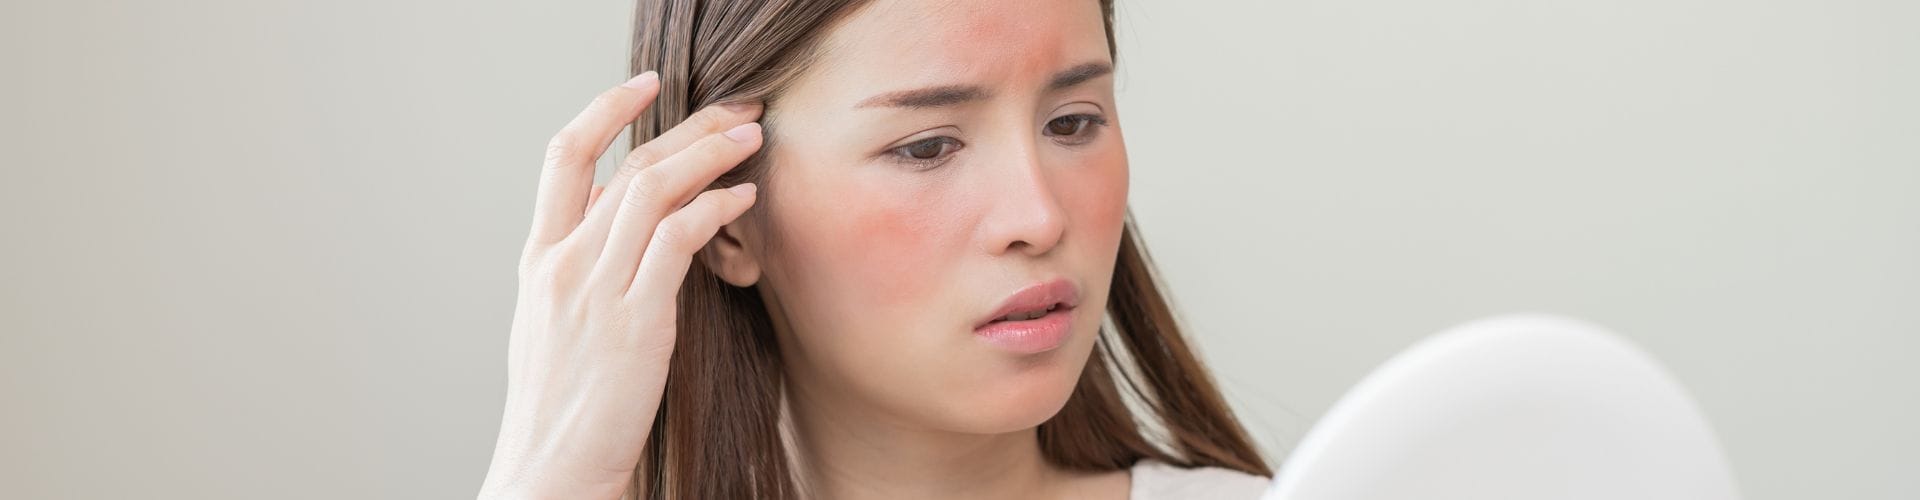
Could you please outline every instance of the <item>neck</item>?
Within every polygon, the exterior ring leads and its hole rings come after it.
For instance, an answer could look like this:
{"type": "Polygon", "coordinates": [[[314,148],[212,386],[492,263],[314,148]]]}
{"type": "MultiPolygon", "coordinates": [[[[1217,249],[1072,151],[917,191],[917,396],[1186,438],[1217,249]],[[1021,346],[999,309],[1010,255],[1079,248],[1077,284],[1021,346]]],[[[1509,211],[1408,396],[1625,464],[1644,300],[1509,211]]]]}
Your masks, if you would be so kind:
{"type": "Polygon", "coordinates": [[[1042,455],[1034,428],[999,434],[966,434],[911,427],[889,419],[874,417],[875,412],[851,411],[848,405],[827,403],[807,396],[805,391],[789,391],[791,431],[795,434],[799,469],[814,498],[840,500],[916,498],[925,499],[966,498],[1058,498],[1076,475],[1057,470],[1042,455]]]}

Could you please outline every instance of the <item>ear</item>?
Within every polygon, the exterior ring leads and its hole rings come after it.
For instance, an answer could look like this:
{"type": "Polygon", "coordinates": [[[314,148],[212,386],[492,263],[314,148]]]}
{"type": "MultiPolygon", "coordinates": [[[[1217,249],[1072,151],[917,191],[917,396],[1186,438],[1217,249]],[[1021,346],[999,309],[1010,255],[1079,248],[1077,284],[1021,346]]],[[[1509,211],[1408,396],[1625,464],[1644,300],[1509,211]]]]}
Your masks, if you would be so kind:
{"type": "Polygon", "coordinates": [[[705,265],[724,281],[736,287],[748,287],[757,283],[761,274],[761,267],[757,256],[750,252],[747,243],[754,233],[750,221],[744,216],[722,227],[701,251],[700,255],[705,265]]]}

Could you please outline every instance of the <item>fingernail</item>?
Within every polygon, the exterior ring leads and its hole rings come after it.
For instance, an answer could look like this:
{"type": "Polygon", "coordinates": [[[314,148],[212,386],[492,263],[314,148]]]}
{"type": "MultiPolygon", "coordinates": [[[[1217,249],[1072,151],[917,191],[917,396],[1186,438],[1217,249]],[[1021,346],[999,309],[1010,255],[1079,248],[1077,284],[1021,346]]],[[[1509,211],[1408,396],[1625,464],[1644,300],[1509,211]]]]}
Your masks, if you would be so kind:
{"type": "Polygon", "coordinates": [[[742,183],[726,189],[731,193],[742,198],[746,198],[750,197],[755,193],[757,188],[755,184],[751,183],[742,183]]]}
{"type": "Polygon", "coordinates": [[[721,104],[721,107],[731,112],[738,113],[744,112],[759,104],[756,102],[736,102],[732,103],[721,104]]]}
{"type": "Polygon", "coordinates": [[[744,143],[749,142],[761,135],[761,126],[756,122],[750,122],[733,127],[725,132],[724,135],[733,140],[744,143]]]}
{"type": "Polygon", "coordinates": [[[631,78],[630,80],[622,84],[623,87],[638,89],[654,84],[658,82],[658,76],[656,71],[649,70],[631,78]]]}

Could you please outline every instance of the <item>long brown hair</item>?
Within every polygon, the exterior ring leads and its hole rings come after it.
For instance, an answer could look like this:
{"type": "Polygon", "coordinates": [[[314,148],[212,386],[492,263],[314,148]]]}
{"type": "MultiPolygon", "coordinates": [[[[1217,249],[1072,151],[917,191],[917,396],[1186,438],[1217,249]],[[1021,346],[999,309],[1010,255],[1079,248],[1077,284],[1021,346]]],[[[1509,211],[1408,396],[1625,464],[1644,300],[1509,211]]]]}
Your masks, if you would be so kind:
{"type": "MultiPolygon", "coordinates": [[[[1222,467],[1264,476],[1271,471],[1182,335],[1129,213],[1120,240],[1107,308],[1112,329],[1102,328],[1089,361],[1066,405],[1036,430],[1045,459],[1063,468],[1098,471],[1126,469],[1145,457],[1180,465],[1222,467]]],[[[780,429],[784,372],[769,312],[755,289],[727,285],[699,259],[695,259],[679,293],[676,346],[663,399],[632,487],[649,498],[798,498],[802,495],[780,429]]],[[[787,84],[807,69],[823,35],[864,2],[860,0],[637,0],[630,74],[658,70],[663,85],[656,102],[633,127],[634,147],[654,138],[705,105],[744,101],[774,102],[787,84]]],[[[709,189],[754,181],[762,186],[754,211],[761,215],[777,195],[763,182],[767,169],[764,152],[776,146],[770,140],[759,153],[715,181],[709,189]]],[[[1112,0],[1099,0],[1111,54],[1114,50],[1112,0]]],[[[771,108],[763,121],[771,138],[779,120],[771,108]]]]}

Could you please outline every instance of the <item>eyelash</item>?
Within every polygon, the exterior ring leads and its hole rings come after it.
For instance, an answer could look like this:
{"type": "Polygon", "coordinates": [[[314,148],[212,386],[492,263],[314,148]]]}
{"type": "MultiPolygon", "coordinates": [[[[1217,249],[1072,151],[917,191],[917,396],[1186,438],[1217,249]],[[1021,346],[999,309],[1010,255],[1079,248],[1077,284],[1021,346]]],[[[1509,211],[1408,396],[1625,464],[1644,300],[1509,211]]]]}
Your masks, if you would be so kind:
{"type": "Polygon", "coordinates": [[[1083,113],[1059,117],[1049,121],[1047,125],[1043,128],[1043,132],[1050,128],[1053,123],[1069,119],[1079,123],[1075,124],[1074,132],[1068,136],[1078,136],[1082,138],[1069,144],[1074,145],[1083,144],[1091,140],[1093,128],[1105,126],[1109,123],[1105,118],[1098,115],[1083,113]]]}
{"type": "MultiPolygon", "coordinates": [[[[929,170],[937,167],[946,162],[952,154],[964,145],[948,135],[924,139],[891,149],[886,153],[894,160],[901,163],[915,166],[919,170],[929,170]],[[936,156],[929,158],[917,158],[912,153],[913,149],[940,143],[941,147],[936,156]]],[[[1064,137],[1075,138],[1062,143],[1071,146],[1081,145],[1091,142],[1094,129],[1108,125],[1108,120],[1098,115],[1084,113],[1063,116],[1052,119],[1042,127],[1043,133],[1053,137],[1064,137]],[[1074,133],[1066,135],[1054,135],[1047,132],[1053,124],[1062,120],[1075,121],[1074,133]]]]}

